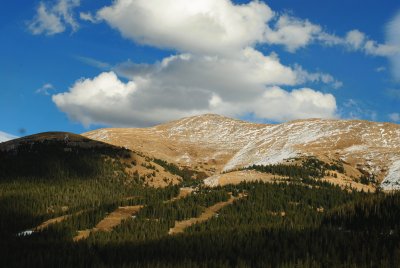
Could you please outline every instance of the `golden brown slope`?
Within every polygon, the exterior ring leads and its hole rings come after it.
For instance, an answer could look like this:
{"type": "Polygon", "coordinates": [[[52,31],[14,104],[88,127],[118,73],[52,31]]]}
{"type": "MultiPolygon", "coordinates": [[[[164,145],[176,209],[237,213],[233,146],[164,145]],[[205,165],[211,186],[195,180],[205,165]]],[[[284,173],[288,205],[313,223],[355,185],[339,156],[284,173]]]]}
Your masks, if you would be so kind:
{"type": "Polygon", "coordinates": [[[215,115],[204,115],[186,118],[150,128],[101,129],[82,134],[90,138],[144,152],[151,155],[180,165],[207,171],[209,175],[217,174],[222,171],[228,171],[255,164],[275,164],[294,157],[314,156],[326,162],[337,161],[344,163],[347,175],[351,179],[357,179],[363,174],[370,177],[375,176],[378,182],[383,182],[383,186],[388,189],[400,187],[400,126],[396,124],[380,123],[356,120],[325,120],[319,119],[299,120],[276,125],[265,125],[246,122],[215,115]]]}

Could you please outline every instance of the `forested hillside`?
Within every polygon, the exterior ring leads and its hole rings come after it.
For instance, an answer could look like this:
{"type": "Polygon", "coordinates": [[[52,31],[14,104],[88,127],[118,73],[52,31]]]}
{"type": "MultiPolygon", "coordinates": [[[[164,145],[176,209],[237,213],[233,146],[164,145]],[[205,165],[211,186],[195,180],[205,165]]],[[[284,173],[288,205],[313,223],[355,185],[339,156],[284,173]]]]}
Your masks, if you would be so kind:
{"type": "Polygon", "coordinates": [[[180,178],[180,183],[162,188],[148,187],[145,180],[134,179],[135,175],[127,171],[139,165],[131,162],[135,153],[123,148],[83,141],[88,146],[59,139],[34,142],[22,141],[10,150],[10,144],[6,144],[8,149],[1,152],[0,209],[0,266],[5,267],[192,267],[352,267],[356,266],[377,267],[398,267],[400,263],[400,193],[369,193],[339,188],[321,180],[321,176],[326,172],[343,171],[339,163],[326,164],[315,159],[304,160],[302,165],[289,165],[253,166],[248,168],[279,175],[285,178],[273,183],[254,182],[210,188],[201,183],[206,174],[174,165],[163,160],[148,158],[148,162],[142,162],[153,172],[168,172],[180,178]]]}

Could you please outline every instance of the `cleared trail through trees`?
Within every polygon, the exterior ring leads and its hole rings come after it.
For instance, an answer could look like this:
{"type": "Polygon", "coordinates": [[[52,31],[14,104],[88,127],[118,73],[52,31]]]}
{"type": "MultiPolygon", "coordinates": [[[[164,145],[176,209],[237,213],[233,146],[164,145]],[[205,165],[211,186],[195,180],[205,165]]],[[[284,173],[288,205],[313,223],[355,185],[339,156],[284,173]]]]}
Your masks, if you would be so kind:
{"type": "Polygon", "coordinates": [[[122,221],[127,219],[131,217],[135,214],[139,212],[139,210],[144,206],[140,205],[136,205],[138,206],[130,206],[120,207],[108,215],[95,226],[94,228],[86,230],[78,231],[78,235],[73,238],[74,241],[78,241],[86,238],[89,237],[90,233],[99,231],[108,232],[112,231],[112,229],[119,225],[122,221]]]}
{"type": "Polygon", "coordinates": [[[185,187],[184,188],[180,188],[180,192],[179,192],[178,196],[164,202],[165,203],[170,203],[180,199],[184,198],[188,196],[192,193],[194,189],[193,188],[185,187]]]}
{"type": "Polygon", "coordinates": [[[171,235],[177,234],[179,233],[183,233],[186,228],[192,225],[206,221],[213,217],[220,210],[226,206],[232,204],[234,201],[239,199],[245,197],[245,195],[241,194],[237,197],[234,197],[231,195],[230,199],[226,201],[217,203],[205,209],[205,210],[199,217],[195,218],[191,218],[187,220],[180,221],[176,221],[174,227],[170,228],[169,233],[171,235]]]}
{"type": "Polygon", "coordinates": [[[77,216],[83,213],[85,211],[83,210],[81,211],[74,213],[76,214],[71,214],[65,215],[51,219],[48,220],[42,223],[38,226],[34,228],[33,227],[33,231],[38,232],[38,231],[42,231],[48,227],[49,226],[53,224],[59,223],[73,216],[77,216]]]}
{"type": "MultiPolygon", "coordinates": [[[[100,231],[107,232],[111,232],[113,228],[121,224],[122,221],[127,219],[138,213],[143,206],[144,205],[139,205],[135,206],[128,206],[120,207],[108,215],[102,220],[92,229],[82,230],[78,231],[78,233],[73,239],[74,242],[84,239],[88,238],[91,233],[100,231]]],[[[189,195],[194,190],[191,188],[180,188],[180,192],[178,196],[164,202],[167,203],[172,202],[185,197],[189,195]]]]}

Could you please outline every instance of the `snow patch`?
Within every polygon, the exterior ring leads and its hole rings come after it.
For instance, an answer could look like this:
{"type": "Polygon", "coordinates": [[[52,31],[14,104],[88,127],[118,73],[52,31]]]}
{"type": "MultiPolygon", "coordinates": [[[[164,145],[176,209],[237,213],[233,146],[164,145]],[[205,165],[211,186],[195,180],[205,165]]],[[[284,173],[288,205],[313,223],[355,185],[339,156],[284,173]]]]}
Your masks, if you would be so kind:
{"type": "Polygon", "coordinates": [[[190,163],[192,161],[190,156],[187,152],[176,160],[179,162],[183,162],[190,163]]]}
{"type": "Polygon", "coordinates": [[[222,175],[214,175],[210,177],[209,177],[204,180],[204,184],[207,186],[212,187],[217,187],[219,184],[219,180],[221,176],[222,175]]]}
{"type": "Polygon", "coordinates": [[[268,152],[264,159],[261,160],[254,163],[256,165],[268,165],[277,164],[282,162],[287,159],[296,157],[298,154],[296,151],[291,148],[283,148],[282,150],[272,151],[268,152]]]}
{"type": "Polygon", "coordinates": [[[382,180],[381,187],[385,190],[400,190],[400,159],[393,162],[389,170],[387,175],[383,181],[382,180]]]}
{"type": "Polygon", "coordinates": [[[110,137],[109,138],[109,134],[108,130],[104,129],[101,129],[97,131],[93,134],[87,135],[87,137],[88,137],[95,140],[102,141],[108,141],[110,137]]]}
{"type": "Polygon", "coordinates": [[[31,230],[26,230],[21,232],[20,232],[16,235],[19,237],[29,236],[33,234],[35,232],[31,230]]]}
{"type": "Polygon", "coordinates": [[[345,149],[344,152],[349,153],[354,152],[365,151],[368,147],[364,145],[354,145],[352,146],[351,146],[345,149]]]}

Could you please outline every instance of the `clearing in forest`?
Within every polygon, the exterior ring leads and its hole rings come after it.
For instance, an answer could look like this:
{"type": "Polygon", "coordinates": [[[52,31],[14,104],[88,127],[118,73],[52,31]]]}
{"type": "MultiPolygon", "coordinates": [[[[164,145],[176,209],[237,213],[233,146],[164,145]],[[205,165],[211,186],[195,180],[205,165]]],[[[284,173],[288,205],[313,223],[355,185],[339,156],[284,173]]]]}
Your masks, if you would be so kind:
{"type": "Polygon", "coordinates": [[[236,200],[244,197],[245,195],[240,194],[238,197],[233,197],[232,195],[228,201],[226,201],[217,203],[205,209],[205,210],[199,217],[195,218],[191,218],[187,220],[180,221],[176,221],[174,227],[170,228],[169,233],[171,235],[177,234],[179,233],[183,233],[186,228],[192,225],[206,221],[213,217],[220,210],[224,207],[231,204],[236,200]]]}
{"type": "Polygon", "coordinates": [[[94,229],[97,231],[103,231],[107,232],[112,231],[113,228],[119,225],[122,221],[131,217],[132,215],[137,213],[143,206],[141,205],[135,205],[137,206],[132,206],[120,207],[108,215],[96,225],[94,229]]]}
{"type": "Polygon", "coordinates": [[[74,215],[76,216],[81,214],[84,212],[83,210],[73,214],[64,215],[62,216],[50,219],[42,223],[38,226],[32,229],[36,232],[41,231],[42,231],[48,227],[49,226],[53,224],[59,223],[65,220],[74,215]]]}
{"type": "Polygon", "coordinates": [[[168,203],[173,202],[182,198],[184,198],[188,196],[192,193],[194,189],[189,187],[182,187],[184,188],[180,188],[180,192],[179,192],[178,196],[175,197],[171,199],[164,202],[164,203],[168,203]]]}
{"type": "MultiPolygon", "coordinates": [[[[78,241],[89,237],[90,233],[99,231],[110,232],[114,228],[119,225],[122,221],[127,219],[135,214],[137,214],[142,207],[144,206],[141,205],[131,206],[120,207],[108,215],[95,226],[94,228],[86,230],[80,230],[77,235],[73,239],[73,241],[78,241]]],[[[188,187],[186,188],[181,188],[178,196],[164,202],[166,203],[172,202],[190,195],[193,189],[188,187]]]]}
{"type": "Polygon", "coordinates": [[[138,212],[144,206],[140,205],[135,205],[137,206],[130,206],[120,207],[118,208],[114,211],[109,214],[94,227],[94,228],[87,230],[78,231],[78,235],[73,238],[74,241],[78,241],[82,239],[86,239],[90,234],[90,233],[100,231],[108,232],[112,231],[113,228],[119,225],[122,221],[127,219],[129,218],[138,212]]]}

